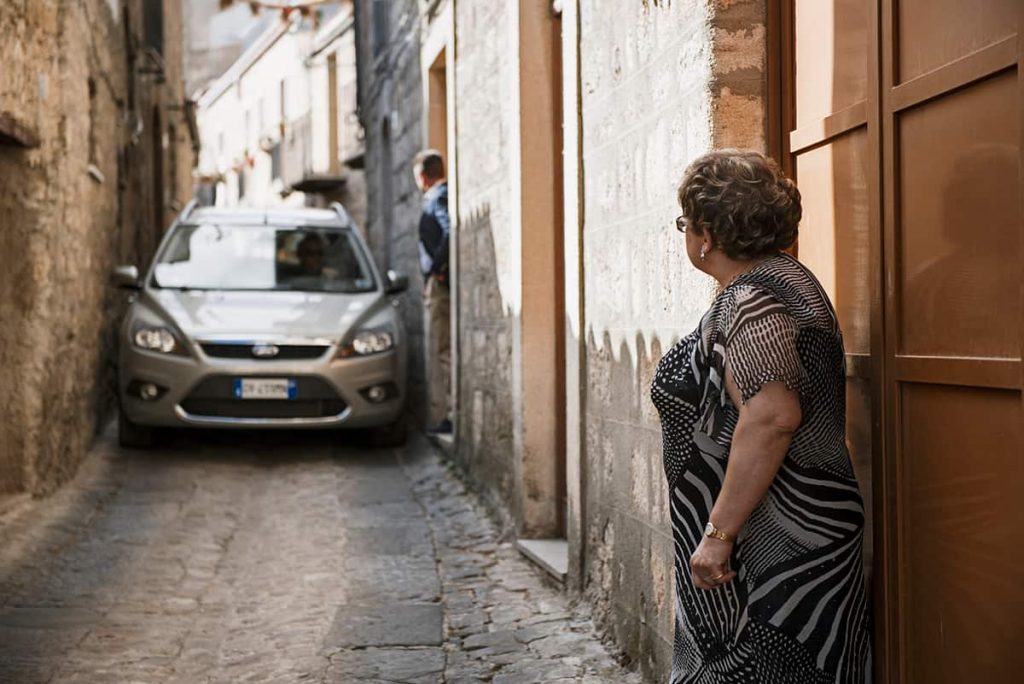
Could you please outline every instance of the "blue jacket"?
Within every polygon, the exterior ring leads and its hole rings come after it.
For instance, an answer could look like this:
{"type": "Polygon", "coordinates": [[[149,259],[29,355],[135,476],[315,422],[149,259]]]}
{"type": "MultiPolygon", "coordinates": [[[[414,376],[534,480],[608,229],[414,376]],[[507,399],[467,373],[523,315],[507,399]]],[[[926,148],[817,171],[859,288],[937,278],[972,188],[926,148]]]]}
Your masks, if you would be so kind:
{"type": "Polygon", "coordinates": [[[442,181],[428,189],[424,194],[422,211],[419,226],[419,253],[421,270],[425,277],[438,275],[442,281],[447,280],[448,268],[450,224],[448,209],[448,200],[447,183],[442,181]]]}

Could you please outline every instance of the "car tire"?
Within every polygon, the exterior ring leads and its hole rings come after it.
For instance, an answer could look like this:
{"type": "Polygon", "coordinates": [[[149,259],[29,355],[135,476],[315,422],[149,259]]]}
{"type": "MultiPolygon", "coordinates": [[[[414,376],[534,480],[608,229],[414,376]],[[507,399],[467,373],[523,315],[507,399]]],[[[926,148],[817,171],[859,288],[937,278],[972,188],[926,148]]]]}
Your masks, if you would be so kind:
{"type": "Polygon", "coordinates": [[[118,442],[121,447],[135,449],[146,449],[152,447],[155,441],[155,428],[139,425],[129,420],[122,410],[118,411],[118,442]]]}
{"type": "Polygon", "coordinates": [[[407,424],[404,416],[390,424],[371,429],[369,433],[370,445],[376,448],[394,448],[404,446],[407,440],[407,424]]]}

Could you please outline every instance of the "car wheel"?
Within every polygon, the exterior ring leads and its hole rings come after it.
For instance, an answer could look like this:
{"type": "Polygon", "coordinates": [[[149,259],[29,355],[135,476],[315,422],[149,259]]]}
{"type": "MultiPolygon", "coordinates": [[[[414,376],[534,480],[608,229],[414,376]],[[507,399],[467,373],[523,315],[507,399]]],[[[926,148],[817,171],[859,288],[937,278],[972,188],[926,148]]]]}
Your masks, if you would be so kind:
{"type": "Polygon", "coordinates": [[[155,428],[144,426],[134,423],[127,418],[123,411],[119,410],[118,429],[118,442],[121,447],[137,449],[145,449],[153,446],[155,439],[155,428]]]}
{"type": "Polygon", "coordinates": [[[391,424],[371,429],[369,434],[371,446],[378,448],[393,448],[403,446],[407,440],[407,425],[404,416],[391,424]]]}

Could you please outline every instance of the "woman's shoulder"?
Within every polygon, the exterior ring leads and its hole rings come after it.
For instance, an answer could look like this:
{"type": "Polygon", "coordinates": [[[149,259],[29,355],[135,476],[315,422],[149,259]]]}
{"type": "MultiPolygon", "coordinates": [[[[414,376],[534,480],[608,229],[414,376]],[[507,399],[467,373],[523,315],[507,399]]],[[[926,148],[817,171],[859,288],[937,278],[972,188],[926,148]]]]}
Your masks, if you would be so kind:
{"type": "Polygon", "coordinates": [[[831,302],[824,288],[807,266],[788,254],[781,254],[767,260],[741,278],[736,287],[734,308],[755,311],[770,307],[783,310],[795,319],[798,326],[802,328],[808,327],[834,329],[838,327],[837,317],[831,302]]]}

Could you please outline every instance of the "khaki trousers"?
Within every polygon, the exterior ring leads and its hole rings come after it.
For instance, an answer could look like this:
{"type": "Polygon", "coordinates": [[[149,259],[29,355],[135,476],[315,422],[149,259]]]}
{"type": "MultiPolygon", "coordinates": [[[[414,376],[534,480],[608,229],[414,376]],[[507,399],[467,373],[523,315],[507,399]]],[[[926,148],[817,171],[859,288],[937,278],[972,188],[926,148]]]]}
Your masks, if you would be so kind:
{"type": "Polygon", "coordinates": [[[438,283],[434,277],[429,277],[424,292],[425,320],[425,352],[427,391],[428,402],[426,422],[429,427],[451,418],[450,397],[451,348],[450,341],[450,294],[448,288],[438,283]]]}

